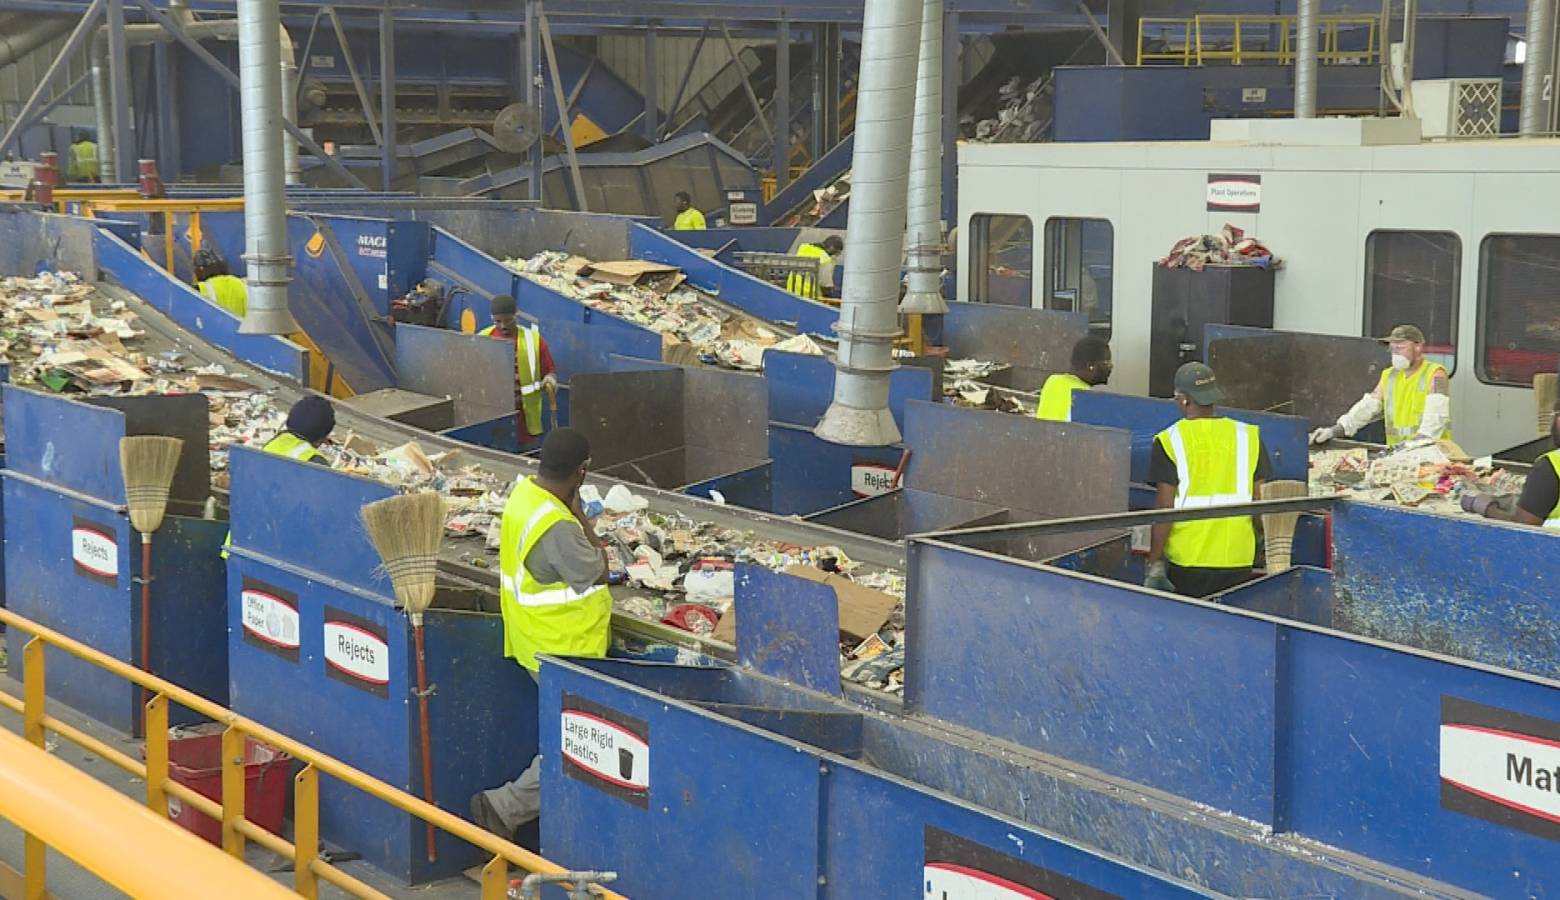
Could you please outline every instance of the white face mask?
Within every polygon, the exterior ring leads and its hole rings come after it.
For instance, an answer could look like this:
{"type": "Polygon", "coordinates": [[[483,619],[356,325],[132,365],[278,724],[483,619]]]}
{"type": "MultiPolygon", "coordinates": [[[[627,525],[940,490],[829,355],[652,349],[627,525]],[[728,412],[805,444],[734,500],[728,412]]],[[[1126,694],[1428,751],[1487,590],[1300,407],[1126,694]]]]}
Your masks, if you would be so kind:
{"type": "Polygon", "coordinates": [[[1394,369],[1401,371],[1408,369],[1410,365],[1410,359],[1403,355],[1395,353],[1391,355],[1391,364],[1394,369]]]}

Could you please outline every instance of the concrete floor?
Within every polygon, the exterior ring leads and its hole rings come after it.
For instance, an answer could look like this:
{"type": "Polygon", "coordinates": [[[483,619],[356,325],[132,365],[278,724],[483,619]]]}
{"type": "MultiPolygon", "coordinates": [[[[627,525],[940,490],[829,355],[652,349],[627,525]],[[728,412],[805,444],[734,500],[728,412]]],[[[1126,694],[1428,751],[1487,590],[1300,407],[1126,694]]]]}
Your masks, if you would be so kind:
{"type": "MultiPolygon", "coordinates": [[[[390,897],[420,900],[474,900],[479,894],[476,884],[462,877],[413,888],[390,880],[364,863],[342,863],[343,870],[390,897]]],[[[50,851],[48,866],[48,888],[58,900],[107,900],[126,896],[103,883],[73,862],[50,851]]],[[[50,750],[59,758],[139,801],[144,795],[143,782],[111,764],[97,758],[52,734],[48,736],[50,750]]],[[[141,744],[65,706],[50,701],[50,713],[131,756],[139,758],[141,744]]],[[[290,863],[263,848],[249,844],[248,863],[290,887],[292,882],[290,863]]],[[[20,871],[23,853],[23,834],[9,823],[0,821],[0,861],[20,871]]],[[[0,642],[0,690],[20,698],[22,686],[4,670],[4,642],[0,642]]],[[[20,733],[21,718],[6,709],[0,709],[0,726],[20,733]]],[[[329,900],[346,900],[350,895],[322,883],[320,896],[329,900]]],[[[170,885],[169,897],[178,896],[177,886],[170,885]]]]}

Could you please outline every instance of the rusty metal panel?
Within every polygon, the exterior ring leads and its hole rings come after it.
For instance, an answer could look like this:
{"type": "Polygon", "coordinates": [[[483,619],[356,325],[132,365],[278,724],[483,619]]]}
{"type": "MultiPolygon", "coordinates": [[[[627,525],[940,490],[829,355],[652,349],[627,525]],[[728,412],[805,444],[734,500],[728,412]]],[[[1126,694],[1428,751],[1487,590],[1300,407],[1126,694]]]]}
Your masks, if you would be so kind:
{"type": "Polygon", "coordinates": [[[460,426],[488,420],[515,411],[515,352],[513,343],[437,328],[400,324],[395,327],[395,363],[398,388],[432,397],[450,397],[454,402],[455,425],[460,426]]]}
{"type": "Polygon", "coordinates": [[[1214,369],[1226,394],[1225,406],[1305,417],[1314,423],[1331,422],[1379,382],[1380,372],[1389,365],[1390,355],[1385,345],[1375,339],[1219,325],[1205,327],[1204,341],[1209,365],[1214,369]]]}
{"type": "Polygon", "coordinates": [[[768,389],[762,376],[712,369],[688,368],[683,371],[684,421],[684,442],[691,447],[705,447],[755,459],[768,457],[768,389]]]}
{"type": "Polygon", "coordinates": [[[1006,363],[1013,367],[1006,380],[1006,386],[1022,390],[1037,390],[1049,374],[1069,370],[1073,345],[1088,333],[1087,317],[1080,313],[1012,307],[979,303],[949,302],[949,313],[945,316],[943,338],[953,357],[978,359],[1006,363]]]}
{"type": "Polygon", "coordinates": [[[684,402],[682,389],[684,373],[678,370],[604,374],[578,374],[571,380],[571,425],[584,433],[590,442],[594,469],[602,470],[676,449],[683,445],[684,402]]]}

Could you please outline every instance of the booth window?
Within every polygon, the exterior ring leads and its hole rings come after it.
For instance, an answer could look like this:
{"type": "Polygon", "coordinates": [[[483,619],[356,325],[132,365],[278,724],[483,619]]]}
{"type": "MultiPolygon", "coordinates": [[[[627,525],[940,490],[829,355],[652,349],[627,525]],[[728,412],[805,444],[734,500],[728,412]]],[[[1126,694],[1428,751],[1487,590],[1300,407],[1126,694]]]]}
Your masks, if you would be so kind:
{"type": "Polygon", "coordinates": [[[994,214],[978,214],[971,217],[970,238],[970,257],[972,261],[970,280],[970,301],[975,302],[1027,307],[1032,305],[1032,286],[1034,259],[1034,238],[1032,221],[1027,216],[994,214]]]}
{"type": "Polygon", "coordinates": [[[1560,235],[1490,235],[1482,242],[1480,265],[1478,378],[1485,383],[1531,386],[1536,372],[1555,372],[1560,364],[1560,235]]]}
{"type": "Polygon", "coordinates": [[[1366,336],[1383,337],[1396,325],[1411,324],[1419,327],[1426,337],[1425,354],[1454,372],[1460,276],[1461,241],[1455,233],[1431,231],[1374,231],[1366,239],[1365,316],[1364,327],[1366,336]]]}
{"type": "Polygon", "coordinates": [[[1047,309],[1086,312],[1092,333],[1108,340],[1111,336],[1112,314],[1113,229],[1109,220],[1085,218],[1050,218],[1045,225],[1045,242],[1047,258],[1044,292],[1047,309]]]}

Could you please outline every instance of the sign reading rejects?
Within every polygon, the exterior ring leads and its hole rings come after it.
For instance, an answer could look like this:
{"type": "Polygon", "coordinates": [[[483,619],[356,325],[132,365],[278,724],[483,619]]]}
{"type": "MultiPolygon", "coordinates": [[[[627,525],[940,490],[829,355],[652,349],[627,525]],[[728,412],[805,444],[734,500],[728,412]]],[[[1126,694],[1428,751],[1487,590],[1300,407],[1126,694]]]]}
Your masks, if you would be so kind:
{"type": "Polygon", "coordinates": [[[647,808],[650,779],[649,762],[650,747],[647,723],[572,694],[564,693],[562,700],[561,729],[561,755],[565,772],[573,778],[641,808],[647,808]]]}
{"type": "Polygon", "coordinates": [[[362,618],[328,606],[324,613],[323,631],[324,655],[327,676],[383,698],[388,697],[389,669],[389,655],[385,628],[362,618]]]}

